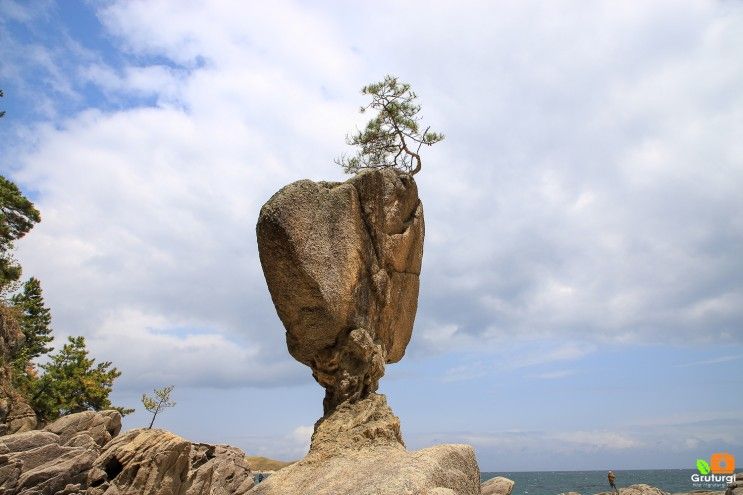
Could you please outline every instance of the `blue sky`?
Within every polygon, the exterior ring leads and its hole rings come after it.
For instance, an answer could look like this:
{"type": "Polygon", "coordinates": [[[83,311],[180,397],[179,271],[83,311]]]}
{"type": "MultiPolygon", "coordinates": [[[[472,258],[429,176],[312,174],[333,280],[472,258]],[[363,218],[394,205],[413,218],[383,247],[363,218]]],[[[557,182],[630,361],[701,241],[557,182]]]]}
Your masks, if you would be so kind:
{"type": "MultiPolygon", "coordinates": [[[[569,2],[361,3],[121,1],[24,3],[0,0],[0,107],[8,112],[0,123],[0,167],[38,204],[44,221],[16,246],[26,275],[40,278],[53,313],[56,336],[85,335],[96,358],[113,362],[123,372],[114,394],[118,404],[137,407],[141,393],[172,383],[178,405],[158,418],[159,425],[194,440],[235,444],[249,453],[285,459],[301,458],[321,409],[322,391],[305,368],[290,357],[259,266],[254,229],[259,207],[282,185],[303,178],[340,180],[344,176],[331,159],[345,151],[344,135],[362,122],[360,87],[391,72],[411,83],[423,102],[423,118],[448,138],[428,151],[423,172],[417,176],[428,224],[420,302],[413,338],[402,362],[389,366],[380,387],[401,419],[407,447],[418,448],[441,442],[473,443],[483,471],[692,467],[695,459],[722,450],[743,456],[743,294],[743,140],[743,66],[737,48],[743,45],[743,6],[731,1],[569,2]]],[[[148,421],[140,406],[124,427],[142,426],[148,421]]]]}

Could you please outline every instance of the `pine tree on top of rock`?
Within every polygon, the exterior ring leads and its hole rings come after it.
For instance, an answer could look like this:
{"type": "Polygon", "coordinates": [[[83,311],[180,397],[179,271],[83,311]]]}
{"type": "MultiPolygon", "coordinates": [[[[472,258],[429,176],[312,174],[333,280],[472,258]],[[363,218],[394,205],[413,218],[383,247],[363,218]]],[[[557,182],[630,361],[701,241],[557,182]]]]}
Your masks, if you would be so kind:
{"type": "Polygon", "coordinates": [[[342,167],[346,173],[356,173],[364,169],[393,168],[402,173],[413,175],[419,172],[422,166],[420,150],[423,145],[430,146],[444,139],[444,135],[431,131],[429,126],[421,133],[419,112],[421,107],[416,102],[417,96],[411,89],[410,84],[400,82],[396,76],[387,75],[383,81],[362,87],[361,94],[372,96],[372,101],[359,109],[363,114],[368,110],[374,110],[378,112],[367,124],[364,130],[346,137],[347,144],[360,147],[354,156],[341,156],[334,161],[342,167]]]}
{"type": "Polygon", "coordinates": [[[171,385],[158,389],[154,389],[154,396],[150,396],[144,393],[141,400],[144,406],[147,411],[153,413],[148,429],[151,429],[157,416],[163,409],[173,407],[177,404],[171,400],[171,393],[175,386],[171,385]]]}

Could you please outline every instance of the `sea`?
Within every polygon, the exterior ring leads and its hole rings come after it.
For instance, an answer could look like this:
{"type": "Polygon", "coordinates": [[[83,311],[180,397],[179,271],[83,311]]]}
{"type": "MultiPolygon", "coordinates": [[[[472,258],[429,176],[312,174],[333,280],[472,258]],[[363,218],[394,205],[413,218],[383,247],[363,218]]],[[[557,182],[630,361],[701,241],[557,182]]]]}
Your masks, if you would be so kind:
{"type": "MultiPolygon", "coordinates": [[[[607,471],[543,471],[539,472],[481,472],[481,481],[497,476],[504,476],[516,482],[511,495],[557,495],[561,493],[572,491],[585,495],[591,495],[610,490],[607,478],[607,471]]],[[[641,483],[650,485],[671,493],[686,492],[703,489],[724,491],[724,487],[701,488],[692,484],[691,477],[697,470],[673,469],[661,470],[614,470],[616,477],[616,483],[618,488],[641,483]]]]}

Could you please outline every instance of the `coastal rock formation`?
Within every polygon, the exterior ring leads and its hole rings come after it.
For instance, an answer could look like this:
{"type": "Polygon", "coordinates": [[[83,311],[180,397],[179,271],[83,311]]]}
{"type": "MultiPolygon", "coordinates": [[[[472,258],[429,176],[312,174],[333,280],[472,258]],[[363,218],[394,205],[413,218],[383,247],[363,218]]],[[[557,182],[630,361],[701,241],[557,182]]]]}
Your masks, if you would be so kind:
{"type": "Polygon", "coordinates": [[[482,483],[481,488],[481,495],[511,495],[515,482],[507,478],[498,476],[490,479],[482,483]]]}
{"type": "MultiPolygon", "coordinates": [[[[627,487],[619,488],[620,495],[670,495],[664,491],[659,488],[649,485],[645,484],[635,484],[627,487]]],[[[601,492],[601,494],[596,495],[616,495],[612,490],[608,492],[601,492]]]]}
{"type": "Polygon", "coordinates": [[[90,437],[98,446],[102,446],[109,442],[112,438],[118,435],[121,429],[121,416],[116,410],[107,410],[98,412],[92,411],[87,411],[66,416],[61,418],[44,428],[44,430],[58,435],[61,443],[66,444],[79,436],[86,435],[90,437]]]}
{"type": "Polygon", "coordinates": [[[735,480],[733,483],[729,484],[725,492],[725,495],[743,495],[743,473],[737,473],[735,476],[735,480]]]}
{"type": "Polygon", "coordinates": [[[299,181],[282,188],[262,207],[257,225],[258,244],[261,262],[271,296],[285,329],[288,348],[292,356],[312,369],[313,377],[327,390],[323,408],[326,414],[347,400],[357,401],[376,391],[386,363],[400,361],[411,336],[417,305],[424,236],[423,210],[414,180],[391,169],[365,171],[342,183],[299,181]]]}
{"type": "Polygon", "coordinates": [[[291,495],[295,494],[334,495],[350,494],[359,495],[400,495],[405,494],[438,495],[463,495],[480,493],[480,475],[473,448],[466,445],[441,445],[412,452],[406,450],[401,441],[399,420],[391,411],[382,395],[374,394],[355,403],[347,402],[341,405],[332,413],[319,421],[312,439],[310,451],[304,459],[277,472],[251,490],[250,495],[291,495]]]}
{"type": "Polygon", "coordinates": [[[77,413],[57,420],[42,431],[37,430],[0,437],[0,492],[4,495],[116,495],[134,493],[141,495],[217,495],[247,492],[253,486],[252,473],[241,450],[231,447],[194,444],[163,430],[134,430],[117,437],[121,426],[121,417],[117,411],[77,413]]]}
{"type": "Polygon", "coordinates": [[[37,419],[33,410],[20,394],[12,387],[10,364],[11,360],[10,351],[23,339],[23,335],[15,320],[6,313],[11,310],[0,304],[0,435],[30,431],[37,427],[37,419]]]}
{"type": "Polygon", "coordinates": [[[441,445],[411,453],[405,449],[398,421],[383,396],[375,393],[386,364],[400,361],[411,338],[416,311],[423,251],[424,229],[423,209],[413,177],[390,169],[365,170],[343,183],[299,181],[282,188],[262,207],[257,225],[258,246],[262,266],[274,305],[286,331],[287,347],[294,358],[310,367],[315,380],[325,388],[324,415],[316,424],[308,456],[269,477],[253,489],[250,494],[283,495],[334,495],[395,494],[464,495],[480,493],[480,474],[473,449],[466,445],[441,445]]]}

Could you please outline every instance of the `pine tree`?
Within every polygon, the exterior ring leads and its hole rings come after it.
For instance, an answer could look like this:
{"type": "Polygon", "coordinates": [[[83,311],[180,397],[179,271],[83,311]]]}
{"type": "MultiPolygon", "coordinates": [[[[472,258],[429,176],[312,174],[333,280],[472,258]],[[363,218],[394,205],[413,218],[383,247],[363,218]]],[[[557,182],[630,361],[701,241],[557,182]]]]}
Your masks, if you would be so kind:
{"type": "Polygon", "coordinates": [[[41,421],[51,421],[63,415],[89,410],[116,409],[123,414],[128,414],[134,410],[113,407],[109,398],[113,383],[121,374],[115,367],[111,367],[112,362],[95,363],[95,359],[89,358],[84,337],[69,337],[67,342],[59,352],[50,356],[50,362],[41,366],[44,372],[40,379],[33,383],[32,405],[41,421]]]}
{"type": "Polygon", "coordinates": [[[6,291],[21,277],[21,268],[12,257],[13,241],[21,238],[31,230],[35,224],[41,220],[40,214],[31,201],[27,199],[13,182],[0,175],[0,291],[6,291]]]}
{"type": "Polygon", "coordinates": [[[25,338],[22,347],[23,352],[28,360],[34,359],[50,352],[53,348],[47,345],[52,342],[51,316],[50,311],[46,306],[43,298],[41,285],[39,280],[33,277],[24,284],[22,292],[14,295],[11,300],[14,307],[20,311],[20,324],[25,338]]]}
{"type": "Polygon", "coordinates": [[[410,84],[400,82],[396,76],[387,75],[383,81],[362,87],[361,94],[372,96],[372,100],[368,105],[361,107],[360,111],[376,110],[377,114],[368,122],[364,130],[346,138],[347,144],[360,147],[357,153],[352,157],[341,156],[334,161],[343,167],[346,173],[355,173],[363,169],[394,168],[400,172],[413,175],[420,171],[422,166],[420,150],[423,145],[430,146],[444,139],[444,135],[431,131],[427,128],[421,133],[419,112],[421,107],[416,102],[417,96],[411,89],[410,84]]]}
{"type": "Polygon", "coordinates": [[[158,389],[154,389],[154,396],[150,396],[144,393],[141,400],[146,410],[154,414],[147,429],[151,429],[157,416],[163,409],[173,407],[177,404],[171,400],[171,394],[174,387],[175,386],[171,385],[158,389]]]}
{"type": "Polygon", "coordinates": [[[51,317],[50,310],[45,305],[39,280],[33,277],[24,284],[22,292],[16,294],[11,298],[12,306],[15,311],[16,318],[24,337],[11,352],[13,367],[13,385],[23,393],[27,394],[32,386],[32,382],[38,378],[37,370],[33,360],[50,352],[53,348],[49,345],[52,341],[51,317]]]}

